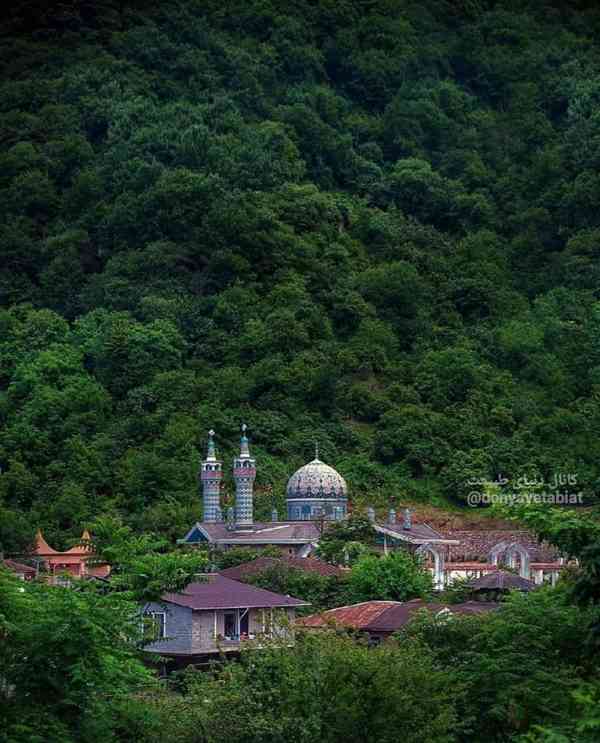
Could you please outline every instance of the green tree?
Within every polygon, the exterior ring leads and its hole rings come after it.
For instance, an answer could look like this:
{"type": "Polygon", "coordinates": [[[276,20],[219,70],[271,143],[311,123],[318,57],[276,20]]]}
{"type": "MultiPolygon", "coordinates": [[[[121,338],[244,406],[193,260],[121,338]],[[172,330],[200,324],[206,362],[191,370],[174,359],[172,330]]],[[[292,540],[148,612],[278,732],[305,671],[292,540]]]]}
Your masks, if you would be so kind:
{"type": "Polygon", "coordinates": [[[422,567],[418,559],[405,550],[397,550],[384,557],[372,556],[364,556],[353,566],[348,579],[348,593],[354,602],[377,600],[383,600],[404,601],[418,597],[424,598],[430,595],[433,589],[432,579],[430,573],[422,567]]]}

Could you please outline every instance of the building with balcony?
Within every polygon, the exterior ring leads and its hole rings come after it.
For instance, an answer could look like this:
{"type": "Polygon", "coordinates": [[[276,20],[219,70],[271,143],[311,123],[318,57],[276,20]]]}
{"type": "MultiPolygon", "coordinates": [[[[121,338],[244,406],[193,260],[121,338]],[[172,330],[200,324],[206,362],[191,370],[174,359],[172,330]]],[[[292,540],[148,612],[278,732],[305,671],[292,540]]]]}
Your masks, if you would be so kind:
{"type": "Polygon", "coordinates": [[[239,652],[245,645],[260,644],[261,640],[276,639],[293,642],[292,628],[297,607],[309,605],[301,600],[235,581],[218,574],[208,574],[201,581],[189,584],[182,593],[164,595],[160,601],[146,604],[142,611],[148,641],[144,650],[169,658],[186,660],[190,662],[221,653],[239,652]]]}

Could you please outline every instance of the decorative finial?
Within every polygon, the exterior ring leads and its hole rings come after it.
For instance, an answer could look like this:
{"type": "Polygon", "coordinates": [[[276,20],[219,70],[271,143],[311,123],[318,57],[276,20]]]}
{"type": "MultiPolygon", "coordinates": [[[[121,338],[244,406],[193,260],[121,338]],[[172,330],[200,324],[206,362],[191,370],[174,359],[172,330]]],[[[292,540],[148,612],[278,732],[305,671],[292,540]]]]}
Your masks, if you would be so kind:
{"type": "Polygon", "coordinates": [[[318,460],[319,458],[319,446],[318,441],[315,441],[315,459],[318,460]]]}
{"type": "Polygon", "coordinates": [[[242,433],[241,440],[240,456],[243,458],[249,458],[250,456],[248,439],[246,435],[247,426],[245,423],[241,425],[241,429],[242,433]]]}
{"type": "Polygon", "coordinates": [[[208,444],[207,459],[211,460],[215,460],[215,450],[214,439],[215,431],[211,428],[208,433],[209,438],[208,439],[208,444]]]}

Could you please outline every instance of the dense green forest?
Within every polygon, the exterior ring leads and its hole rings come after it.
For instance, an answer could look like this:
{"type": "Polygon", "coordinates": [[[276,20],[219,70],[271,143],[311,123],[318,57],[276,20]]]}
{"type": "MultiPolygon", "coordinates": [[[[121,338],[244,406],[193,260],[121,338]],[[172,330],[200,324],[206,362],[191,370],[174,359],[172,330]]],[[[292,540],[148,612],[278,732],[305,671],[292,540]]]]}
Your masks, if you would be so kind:
{"type": "Polygon", "coordinates": [[[132,527],[179,538],[200,513],[196,471],[207,428],[215,427],[221,457],[229,464],[242,420],[248,422],[258,466],[257,516],[282,503],[286,477],[312,455],[312,440],[319,439],[322,456],[348,478],[354,503],[462,502],[466,478],[571,471],[591,500],[600,488],[600,13],[595,3],[582,0],[297,0],[198,0],[161,2],[72,0],[65,2],[18,2],[2,15],[0,56],[0,548],[18,552],[40,524],[58,548],[98,514],[120,512],[132,527]]]}

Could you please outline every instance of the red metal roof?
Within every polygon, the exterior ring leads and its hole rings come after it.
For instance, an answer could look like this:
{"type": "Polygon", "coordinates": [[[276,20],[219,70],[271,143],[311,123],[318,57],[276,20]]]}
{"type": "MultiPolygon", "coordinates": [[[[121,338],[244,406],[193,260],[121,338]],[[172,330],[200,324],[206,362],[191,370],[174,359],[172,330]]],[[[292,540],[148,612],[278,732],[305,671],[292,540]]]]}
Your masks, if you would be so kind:
{"type": "Polygon", "coordinates": [[[36,572],[35,568],[15,561],[10,559],[5,559],[1,561],[5,567],[13,572],[25,574],[31,576],[35,576],[36,572]]]}
{"type": "Polygon", "coordinates": [[[205,609],[262,608],[274,608],[304,606],[309,603],[290,596],[286,596],[233,580],[219,574],[208,575],[206,581],[191,583],[179,594],[170,593],[163,596],[161,600],[198,610],[205,609]]]}
{"type": "Polygon", "coordinates": [[[368,601],[356,604],[340,607],[306,617],[301,619],[298,623],[304,626],[311,627],[322,627],[331,624],[335,624],[356,629],[366,629],[374,620],[391,607],[400,606],[401,602],[389,601],[368,601]]]}
{"type": "Polygon", "coordinates": [[[408,622],[414,613],[424,609],[436,614],[442,611],[446,610],[454,614],[478,614],[485,613],[498,608],[500,604],[489,602],[468,602],[457,604],[428,603],[420,599],[406,602],[382,601],[371,601],[330,610],[300,619],[297,624],[307,627],[325,627],[331,624],[364,631],[376,633],[389,634],[396,631],[408,622]]]}
{"type": "Polygon", "coordinates": [[[558,555],[558,550],[547,543],[540,543],[532,532],[525,530],[504,530],[463,529],[459,530],[443,530],[443,536],[457,540],[459,544],[450,547],[447,556],[447,561],[487,561],[491,550],[503,541],[508,545],[516,543],[524,547],[529,553],[531,561],[553,561],[558,555]]]}

